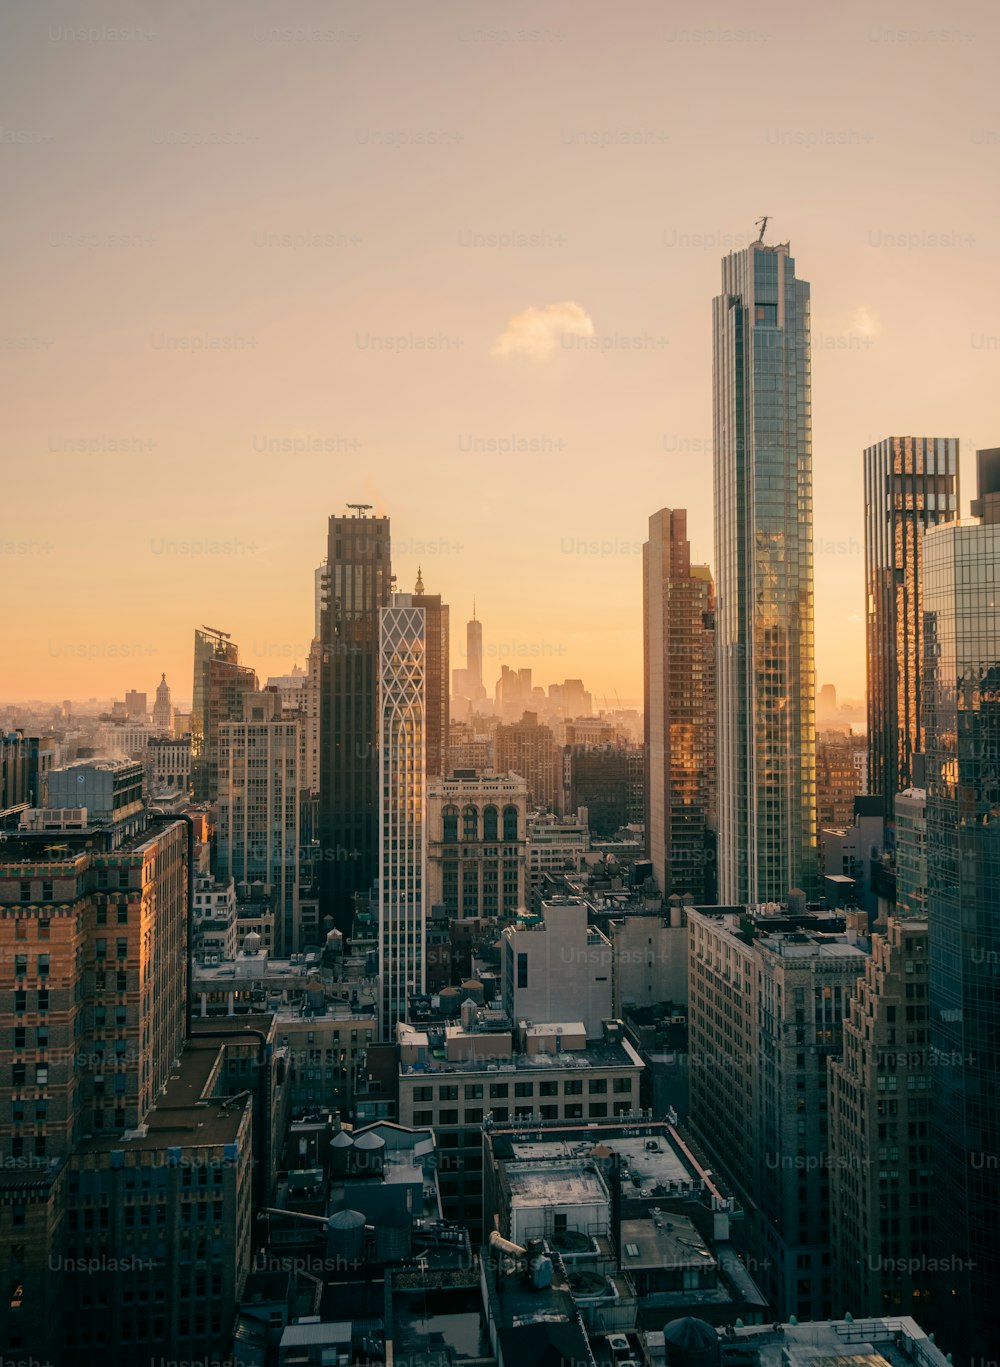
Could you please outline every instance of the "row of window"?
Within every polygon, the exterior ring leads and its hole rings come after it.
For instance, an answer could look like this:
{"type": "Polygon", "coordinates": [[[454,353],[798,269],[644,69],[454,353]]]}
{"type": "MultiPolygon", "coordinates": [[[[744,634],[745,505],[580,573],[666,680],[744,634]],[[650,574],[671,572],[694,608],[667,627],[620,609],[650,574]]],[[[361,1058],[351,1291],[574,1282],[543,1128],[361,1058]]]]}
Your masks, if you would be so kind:
{"type": "MultiPolygon", "coordinates": [[[[513,1095],[522,1099],[535,1096],[534,1081],[518,1081],[513,1084],[513,1095]]],[[[459,1087],[453,1083],[438,1086],[438,1101],[454,1101],[459,1099],[459,1087]]],[[[488,1090],[489,1100],[507,1098],[510,1094],[510,1083],[489,1083],[488,1090]]],[[[464,1084],[463,1092],[465,1101],[484,1099],[484,1083],[464,1084]]],[[[608,1078],[589,1078],[587,1090],[590,1095],[602,1095],[608,1093],[608,1078]]],[[[632,1076],[613,1078],[613,1090],[616,1095],[632,1094],[632,1076]]],[[[543,1080],[538,1083],[538,1096],[557,1096],[559,1092],[559,1080],[543,1080]]],[[[416,1086],[413,1092],[414,1102],[430,1102],[434,1100],[434,1086],[416,1086]]],[[[583,1079],[566,1079],[563,1083],[563,1095],[583,1095],[583,1079]]]]}

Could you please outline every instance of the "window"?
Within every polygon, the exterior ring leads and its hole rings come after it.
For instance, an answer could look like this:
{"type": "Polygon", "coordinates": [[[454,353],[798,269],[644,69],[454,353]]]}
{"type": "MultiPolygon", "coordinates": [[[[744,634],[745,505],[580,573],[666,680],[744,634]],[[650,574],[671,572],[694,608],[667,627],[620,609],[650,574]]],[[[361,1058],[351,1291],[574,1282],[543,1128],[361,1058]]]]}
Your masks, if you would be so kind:
{"type": "Polygon", "coordinates": [[[46,953],[44,954],[39,954],[37,962],[37,970],[39,977],[45,978],[49,976],[50,970],[50,955],[46,953]]]}
{"type": "Polygon", "coordinates": [[[515,1097],[532,1097],[534,1094],[534,1084],[531,1082],[516,1082],[514,1092],[515,1097]]]}
{"type": "Polygon", "coordinates": [[[558,1105],[552,1104],[540,1106],[540,1115],[543,1120],[554,1120],[558,1118],[558,1105]]]}
{"type": "Polygon", "coordinates": [[[558,1095],[558,1083],[551,1080],[542,1080],[539,1085],[539,1096],[554,1096],[558,1095]]]}
{"type": "Polygon", "coordinates": [[[478,837],[478,811],[476,807],[469,805],[463,809],[462,817],[463,821],[463,840],[468,841],[475,841],[478,837]]]}
{"type": "Polygon", "coordinates": [[[590,1095],[601,1094],[606,1094],[608,1089],[606,1077],[597,1079],[590,1079],[588,1085],[588,1091],[590,1095]]]}
{"type": "Polygon", "coordinates": [[[489,1096],[491,1099],[496,1098],[508,1098],[509,1090],[508,1084],[491,1083],[489,1086],[489,1096]]]}
{"type": "Polygon", "coordinates": [[[50,921],[47,917],[38,921],[38,940],[46,940],[50,939],[50,921]]]}
{"type": "Polygon", "coordinates": [[[525,989],[528,987],[528,957],[527,953],[519,952],[517,955],[517,989],[525,989]]]}
{"type": "Polygon", "coordinates": [[[414,1088],[413,1098],[415,1102],[428,1102],[433,1100],[433,1088],[429,1086],[422,1086],[414,1088]]]}
{"type": "Polygon", "coordinates": [[[95,937],[95,955],[98,960],[106,959],[107,954],[107,941],[106,937],[95,937]]]}
{"type": "Polygon", "coordinates": [[[15,954],[15,976],[22,977],[26,975],[27,971],[27,954],[15,954]]]}
{"type": "Polygon", "coordinates": [[[442,1109],[439,1113],[439,1119],[438,1123],[442,1125],[454,1125],[458,1124],[458,1109],[442,1109]]]}
{"type": "Polygon", "coordinates": [[[26,1027],[21,1026],[14,1029],[14,1049],[22,1049],[26,1047],[26,1027]]]}
{"type": "Polygon", "coordinates": [[[564,1082],[563,1090],[565,1096],[574,1095],[582,1095],[583,1089],[583,1083],[582,1079],[572,1079],[564,1082]]]}
{"type": "Polygon", "coordinates": [[[465,1108],[464,1115],[465,1124],[478,1124],[482,1122],[483,1114],[481,1107],[471,1107],[465,1108]]]}
{"type": "Polygon", "coordinates": [[[458,839],[458,809],[454,807],[448,807],[442,812],[443,828],[443,842],[448,843],[455,843],[458,839]]]}
{"type": "Polygon", "coordinates": [[[614,1087],[613,1089],[615,1094],[631,1094],[632,1088],[632,1079],[629,1077],[620,1077],[614,1079],[614,1087]]]}
{"type": "Polygon", "coordinates": [[[416,1126],[429,1126],[433,1124],[433,1111],[429,1110],[421,1110],[413,1112],[413,1124],[416,1126]]]}
{"type": "Polygon", "coordinates": [[[506,842],[518,841],[518,811],[516,807],[510,806],[506,806],[503,812],[503,840],[506,842]]]}
{"type": "Polygon", "coordinates": [[[488,806],[483,811],[483,839],[487,842],[496,842],[498,838],[499,813],[496,807],[488,806]]]}
{"type": "Polygon", "coordinates": [[[438,1095],[440,1101],[449,1101],[458,1099],[458,1090],[457,1085],[451,1085],[447,1086],[440,1086],[438,1095]]]}
{"type": "Polygon", "coordinates": [[[564,1106],[564,1118],[569,1119],[577,1119],[582,1118],[583,1110],[581,1103],[566,1103],[564,1106]]]}
{"type": "Polygon", "coordinates": [[[483,1098],[483,1084],[467,1084],[464,1088],[464,1096],[465,1100],[475,1100],[483,1098]]]}
{"type": "Polygon", "coordinates": [[[601,1117],[607,1116],[608,1112],[608,1106],[606,1102],[589,1102],[588,1114],[590,1118],[601,1117]]]}
{"type": "Polygon", "coordinates": [[[492,1115],[495,1121],[500,1122],[506,1122],[509,1117],[509,1111],[508,1107],[505,1106],[501,1107],[496,1107],[492,1109],[492,1115]]]}

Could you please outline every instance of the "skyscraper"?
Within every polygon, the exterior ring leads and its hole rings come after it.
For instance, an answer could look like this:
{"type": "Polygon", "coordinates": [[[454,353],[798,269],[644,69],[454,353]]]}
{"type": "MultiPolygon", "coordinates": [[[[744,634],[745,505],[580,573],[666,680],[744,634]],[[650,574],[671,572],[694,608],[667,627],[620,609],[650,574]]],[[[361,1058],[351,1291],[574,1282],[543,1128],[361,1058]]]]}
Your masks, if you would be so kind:
{"type": "Polygon", "coordinates": [[[713,303],[714,489],[717,590],[716,630],[719,805],[719,897],[727,905],[783,900],[793,887],[813,891],[817,874],[810,340],[810,292],[808,283],[797,278],[788,244],[768,245],[759,241],[722,259],[722,292],[713,303]]]}
{"type": "Polygon", "coordinates": [[[483,702],[487,696],[482,674],[483,660],[483,643],[482,624],[476,617],[474,604],[473,611],[473,618],[467,622],[466,633],[466,665],[453,671],[453,692],[457,703],[462,704],[462,715],[468,715],[477,704],[483,702]]]}
{"type": "Polygon", "coordinates": [[[450,610],[448,605],[443,603],[440,595],[426,595],[420,569],[413,596],[413,605],[424,609],[426,636],[425,678],[426,690],[426,719],[424,745],[427,777],[441,777],[446,773],[450,718],[449,662],[450,654],[450,610]]]}
{"type": "Polygon", "coordinates": [[[885,819],[892,821],[894,796],[911,786],[911,755],[923,748],[921,709],[921,673],[923,652],[922,553],[924,534],[928,528],[957,518],[959,491],[959,443],[956,438],[890,437],[864,450],[867,691],[869,794],[882,798],[885,819]]]}
{"type": "Polygon", "coordinates": [[[356,893],[368,894],[378,873],[379,773],[378,719],[379,685],[379,611],[388,604],[390,589],[390,523],[388,517],[368,517],[368,505],[353,505],[353,514],[329,518],[326,597],[321,615],[320,748],[320,807],[319,811],[321,912],[333,916],[338,929],[350,932],[356,893]]]}
{"type": "Polygon", "coordinates": [[[707,567],[691,565],[685,510],[662,509],[649,518],[649,539],[643,547],[645,772],[644,799],[647,846],[656,881],[664,895],[692,893],[700,900],[707,897],[706,879],[708,852],[706,838],[714,801],[714,586],[707,567]]]}
{"type": "Polygon", "coordinates": [[[923,696],[926,766],[927,915],[930,931],[929,995],[932,1045],[935,1057],[931,1152],[936,1158],[936,1251],[942,1276],[935,1303],[939,1343],[957,1362],[994,1351],[1000,1340],[1000,1245],[996,1236],[1000,1221],[1000,1002],[1000,448],[978,452],[978,498],[971,506],[980,523],[952,523],[927,530],[923,551],[924,657],[923,696]]]}
{"type": "Polygon", "coordinates": [[[193,696],[191,720],[191,779],[195,801],[212,801],[218,796],[218,729],[222,722],[241,719],[244,695],[257,691],[257,678],[253,668],[239,665],[239,649],[229,634],[212,628],[204,627],[195,631],[193,696]]]}
{"type": "Polygon", "coordinates": [[[393,1040],[396,1022],[406,1018],[409,992],[423,992],[425,983],[426,798],[426,761],[425,752],[427,656],[426,645],[426,613],[415,595],[395,594],[381,612],[379,670],[379,842],[381,862],[379,884],[379,944],[381,960],[379,1003],[379,1038],[393,1040]]]}

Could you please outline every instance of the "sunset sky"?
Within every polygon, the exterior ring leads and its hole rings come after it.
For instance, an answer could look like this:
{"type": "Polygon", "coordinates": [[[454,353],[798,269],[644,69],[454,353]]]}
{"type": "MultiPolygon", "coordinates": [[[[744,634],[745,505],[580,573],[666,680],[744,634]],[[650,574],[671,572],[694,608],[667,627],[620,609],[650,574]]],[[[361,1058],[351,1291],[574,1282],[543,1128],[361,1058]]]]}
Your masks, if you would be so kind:
{"type": "Polygon", "coordinates": [[[6,4],[0,22],[3,470],[1,699],[105,696],[154,687],[165,670],[178,702],[191,699],[192,631],[203,622],[229,631],[262,677],[303,662],[312,632],[313,570],[324,554],[327,516],[361,500],[391,517],[398,587],[410,589],[417,572],[452,605],[452,664],[458,667],[474,594],[484,629],[488,688],[504,663],[532,665],[537,683],[581,676],[597,697],[641,695],[641,547],[652,511],[686,506],[694,558],[712,562],[711,307],[725,250],[746,245],[763,213],[812,287],[817,674],[847,698],[864,691],[862,448],[886,435],[955,435],[962,441],[963,513],[973,493],[975,447],[1000,444],[1000,126],[995,73],[1000,14],[992,4],[693,5],[511,0],[370,0],[350,5],[244,0],[6,4]]]}

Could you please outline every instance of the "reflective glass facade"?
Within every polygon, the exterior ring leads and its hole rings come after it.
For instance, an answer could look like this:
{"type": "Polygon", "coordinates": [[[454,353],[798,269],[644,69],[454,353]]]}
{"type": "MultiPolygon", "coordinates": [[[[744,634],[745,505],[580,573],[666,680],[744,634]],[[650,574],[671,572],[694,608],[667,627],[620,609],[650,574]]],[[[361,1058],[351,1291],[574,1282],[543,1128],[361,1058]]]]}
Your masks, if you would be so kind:
{"type": "Polygon", "coordinates": [[[936,1051],[934,1144],[938,1206],[935,1219],[941,1275],[933,1317],[940,1347],[959,1363],[1000,1345],[1000,1094],[1000,524],[955,524],[928,531],[924,541],[924,720],[926,735],[927,908],[930,931],[931,1042],[936,1051]]]}
{"type": "Polygon", "coordinates": [[[783,900],[794,886],[812,893],[817,882],[812,478],[809,284],[797,278],[787,244],[771,246],[755,243],[722,259],[722,292],[713,303],[714,478],[715,488],[717,723],[719,850],[719,900],[729,905],[783,900]]]}
{"type": "Polygon", "coordinates": [[[921,711],[922,613],[922,544],[926,528],[957,518],[959,491],[959,444],[956,438],[891,437],[864,450],[866,619],[869,794],[883,798],[885,819],[892,821],[894,796],[910,787],[912,754],[923,749],[921,711]]]}
{"type": "Polygon", "coordinates": [[[644,605],[644,704],[645,748],[644,800],[647,847],[655,878],[664,895],[691,893],[697,900],[714,901],[714,871],[707,834],[715,803],[714,583],[706,566],[692,566],[684,510],[662,509],[649,518],[649,539],[643,546],[644,605]]]}
{"type": "Polygon", "coordinates": [[[394,1040],[396,1021],[406,1019],[409,993],[425,989],[426,785],[426,614],[413,595],[396,594],[381,614],[379,713],[379,840],[381,855],[379,890],[379,938],[381,961],[379,1004],[380,1039],[394,1040]]]}

